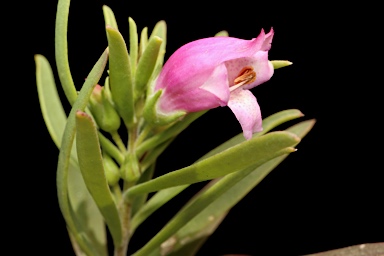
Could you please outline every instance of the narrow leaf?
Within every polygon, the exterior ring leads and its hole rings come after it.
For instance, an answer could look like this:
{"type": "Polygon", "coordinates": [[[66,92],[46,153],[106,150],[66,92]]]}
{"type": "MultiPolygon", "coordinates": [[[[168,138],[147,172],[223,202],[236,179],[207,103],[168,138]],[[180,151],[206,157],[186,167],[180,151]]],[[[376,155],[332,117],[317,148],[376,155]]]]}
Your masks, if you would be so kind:
{"type": "Polygon", "coordinates": [[[111,90],[113,100],[115,104],[120,115],[124,121],[125,125],[129,127],[134,121],[134,112],[133,89],[133,80],[131,70],[130,60],[124,39],[123,38],[119,31],[109,26],[106,27],[109,49],[109,75],[109,83],[111,90]]]}
{"type": "Polygon", "coordinates": [[[111,8],[106,5],[103,5],[102,10],[103,8],[103,12],[105,24],[106,26],[108,25],[113,28],[117,30],[118,30],[118,26],[116,21],[115,16],[111,8]]]}
{"type": "Polygon", "coordinates": [[[153,73],[153,77],[156,77],[160,72],[164,62],[164,57],[166,52],[167,34],[167,28],[166,23],[164,20],[160,20],[162,21],[157,22],[152,32],[150,37],[158,36],[159,37],[162,39],[162,42],[158,56],[157,61],[154,72],[153,73]]]}
{"type": "MultiPolygon", "coordinates": [[[[158,191],[140,210],[133,218],[131,226],[133,230],[138,226],[149,216],[159,208],[174,197],[190,185],[182,185],[184,186],[170,188],[158,191]]],[[[283,123],[303,116],[303,114],[299,110],[293,109],[281,111],[263,119],[263,132],[258,133],[253,136],[257,137],[262,135],[273,129],[277,126],[283,123]]],[[[212,150],[196,161],[200,161],[223,151],[227,149],[240,143],[245,141],[244,137],[242,133],[241,133],[236,136],[212,150]]],[[[147,157],[151,155],[152,151],[150,152],[143,161],[143,165],[147,162],[147,157]]]]}
{"type": "MultiPolygon", "coordinates": [[[[262,123],[263,129],[261,132],[253,134],[253,137],[258,137],[265,134],[273,129],[279,125],[280,125],[291,120],[299,118],[304,116],[302,112],[296,109],[287,109],[289,110],[284,110],[276,113],[264,119],[262,123]]],[[[242,133],[240,133],[214,149],[209,152],[200,159],[201,160],[209,157],[238,144],[246,141],[242,133]]]]}
{"type": "Polygon", "coordinates": [[[228,37],[229,35],[227,31],[225,30],[221,31],[219,31],[219,32],[215,34],[215,37],[221,36],[228,37]]]}
{"type": "Polygon", "coordinates": [[[272,64],[274,68],[274,69],[278,69],[284,67],[292,65],[293,63],[289,61],[283,60],[273,60],[269,62],[273,63],[272,64]]]}
{"type": "Polygon", "coordinates": [[[142,55],[139,60],[135,76],[135,98],[141,97],[147,86],[149,80],[152,74],[159,55],[160,47],[162,43],[162,38],[155,36],[150,38],[146,47],[142,55]]]}
{"type": "Polygon", "coordinates": [[[139,51],[139,59],[143,53],[144,52],[148,42],[148,28],[146,27],[144,27],[141,32],[140,36],[139,51]]]}
{"type": "Polygon", "coordinates": [[[113,238],[115,246],[119,246],[122,241],[122,235],[121,224],[118,210],[111,193],[109,187],[105,174],[104,166],[96,127],[91,117],[83,111],[77,111],[76,116],[76,130],[77,152],[80,169],[86,185],[91,195],[104,218],[113,238]]]}
{"type": "Polygon", "coordinates": [[[68,44],[67,40],[68,20],[70,0],[59,0],[57,7],[56,19],[55,34],[55,48],[56,64],[60,81],[63,88],[65,94],[70,104],[73,105],[77,97],[77,91],[73,81],[72,76],[70,70],[68,58],[68,44]]]}
{"type": "MultiPolygon", "coordinates": [[[[186,222],[195,216],[206,207],[218,198],[222,194],[234,185],[245,176],[252,172],[255,168],[276,157],[285,154],[289,154],[295,150],[289,146],[276,151],[266,157],[250,166],[249,166],[242,170],[228,174],[221,179],[213,186],[209,188],[205,191],[197,198],[193,202],[182,209],[167,223],[165,227],[161,230],[145,245],[139,250],[132,255],[137,256],[147,255],[160,246],[165,241],[186,224],[186,222]]],[[[299,141],[296,136],[292,136],[291,145],[297,144],[299,141]]],[[[271,143],[266,148],[264,144],[264,151],[270,147],[274,148],[271,143]]],[[[268,136],[268,134],[266,135],[259,138],[268,136]]],[[[288,133],[285,134],[289,137],[288,133]]]]}
{"type": "Polygon", "coordinates": [[[47,59],[43,55],[35,55],[36,71],[36,75],[38,94],[41,109],[44,120],[50,135],[52,139],[59,149],[61,145],[61,138],[64,131],[65,126],[67,118],[59,97],[55,83],[53,73],[50,65],[47,59]]]}
{"type": "Polygon", "coordinates": [[[164,20],[160,20],[162,21],[157,22],[152,31],[150,38],[155,37],[155,36],[160,37],[163,41],[163,43],[161,47],[161,50],[165,50],[166,46],[166,34],[167,30],[166,23],[164,20]]]}
{"type": "Polygon", "coordinates": [[[130,47],[129,54],[130,54],[131,66],[132,74],[135,74],[136,72],[136,67],[138,60],[138,39],[137,28],[136,24],[132,18],[130,16],[128,20],[129,24],[129,39],[130,37],[129,43],[130,47]]]}
{"type": "MultiPolygon", "coordinates": [[[[205,238],[213,233],[217,227],[225,217],[231,208],[234,206],[258,184],[278,165],[289,155],[283,155],[269,161],[257,168],[249,174],[245,176],[238,182],[224,193],[192,219],[173,236],[169,239],[173,241],[172,252],[168,255],[193,255],[185,252],[187,250],[183,247],[188,247],[188,251],[191,252],[196,251],[201,245],[201,243],[191,244],[195,240],[199,241],[203,238],[205,238]]],[[[315,120],[307,120],[288,128],[286,131],[294,133],[302,139],[312,128],[315,123],[315,120]]],[[[203,190],[207,189],[215,184],[217,180],[209,182],[203,190]]],[[[196,196],[192,201],[198,197],[196,196]]]]}
{"type": "Polygon", "coordinates": [[[118,148],[108,139],[100,132],[99,133],[99,141],[101,145],[103,150],[116,160],[116,162],[120,165],[122,164],[124,160],[124,156],[118,148]]]}
{"type": "MultiPolygon", "coordinates": [[[[136,197],[132,200],[131,211],[131,216],[134,216],[137,212],[144,204],[147,200],[148,194],[140,194],[142,195],[134,196],[136,197]]],[[[137,184],[148,181],[148,180],[152,179],[155,169],[155,164],[154,164],[149,167],[149,168],[143,170],[145,170],[138,180],[137,184]]],[[[131,225],[132,227],[132,223],[131,221],[131,225]]]]}
{"type": "Polygon", "coordinates": [[[89,241],[89,246],[93,251],[95,255],[107,256],[107,244],[106,229],[103,217],[87,189],[80,171],[78,167],[70,165],[68,171],[68,195],[71,207],[73,211],[73,217],[75,220],[76,225],[79,232],[86,235],[86,241],[89,241]]]}
{"type": "MultiPolygon", "coordinates": [[[[99,211],[94,203],[85,186],[84,182],[78,169],[77,154],[74,146],[71,151],[71,163],[68,176],[68,190],[70,202],[75,214],[76,223],[79,223],[81,230],[80,232],[86,235],[86,240],[89,241],[89,247],[94,249],[102,254],[99,255],[106,255],[106,235],[104,222],[99,211]],[[90,226],[88,222],[93,222],[90,226]]],[[[35,55],[37,85],[39,100],[42,113],[49,132],[57,147],[60,148],[62,136],[65,128],[67,118],[57,92],[52,70],[46,58],[41,55],[35,55]]]]}
{"type": "Polygon", "coordinates": [[[98,82],[105,68],[108,58],[108,50],[106,50],[97,62],[89,74],[72,108],[67,121],[63,135],[62,142],[59,155],[57,173],[57,187],[59,206],[65,220],[68,228],[83,251],[89,255],[93,255],[91,249],[86,244],[83,237],[80,234],[75,224],[75,222],[71,214],[71,209],[68,198],[68,170],[70,163],[70,156],[75,134],[75,114],[77,110],[84,110],[86,107],[90,96],[94,88],[98,82]]]}
{"type": "Polygon", "coordinates": [[[260,137],[253,138],[240,144],[230,148],[222,152],[194,164],[173,172],[168,173],[150,181],[135,186],[128,190],[127,195],[128,196],[156,191],[170,187],[194,183],[220,177],[236,171],[242,170],[257,163],[269,158],[277,152],[299,142],[300,140],[296,135],[285,132],[273,132],[260,137]]]}
{"type": "Polygon", "coordinates": [[[131,224],[131,231],[134,232],[138,226],[154,212],[162,206],[167,202],[173,198],[187,187],[190,185],[183,185],[181,186],[172,187],[170,188],[161,190],[158,192],[153,196],[151,198],[140,210],[132,219],[131,224]]]}

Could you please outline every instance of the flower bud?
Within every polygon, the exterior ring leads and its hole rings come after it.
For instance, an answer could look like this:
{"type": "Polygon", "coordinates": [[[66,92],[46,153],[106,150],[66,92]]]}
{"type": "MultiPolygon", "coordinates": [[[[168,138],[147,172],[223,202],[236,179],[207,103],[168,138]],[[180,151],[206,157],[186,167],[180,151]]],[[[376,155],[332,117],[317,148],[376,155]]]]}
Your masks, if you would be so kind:
{"type": "Polygon", "coordinates": [[[108,155],[107,154],[103,154],[103,156],[104,168],[107,181],[110,186],[112,186],[116,185],[120,178],[120,175],[119,168],[112,158],[108,155]]]}
{"type": "Polygon", "coordinates": [[[122,178],[126,181],[131,184],[135,184],[137,180],[138,180],[140,176],[140,172],[139,163],[135,154],[133,153],[128,153],[126,156],[124,161],[120,168],[120,173],[122,178]]]}
{"type": "Polygon", "coordinates": [[[120,126],[121,122],[120,117],[112,105],[110,101],[107,97],[107,95],[103,87],[97,84],[91,95],[89,103],[89,107],[98,126],[103,130],[107,132],[113,132],[117,131],[120,126]]]}

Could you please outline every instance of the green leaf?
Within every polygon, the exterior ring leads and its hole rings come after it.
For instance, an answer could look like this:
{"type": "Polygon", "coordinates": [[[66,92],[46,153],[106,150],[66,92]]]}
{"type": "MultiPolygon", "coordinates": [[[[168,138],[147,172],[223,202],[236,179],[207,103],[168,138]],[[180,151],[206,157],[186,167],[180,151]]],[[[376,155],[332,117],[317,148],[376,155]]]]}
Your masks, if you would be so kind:
{"type": "Polygon", "coordinates": [[[70,164],[68,171],[68,195],[71,207],[73,211],[73,217],[75,220],[76,226],[80,234],[85,234],[85,239],[93,251],[94,255],[98,255],[107,256],[107,243],[105,223],[101,214],[85,185],[83,178],[78,168],[70,164]]]}
{"type": "Polygon", "coordinates": [[[94,255],[91,248],[86,243],[75,224],[75,221],[71,213],[71,207],[68,198],[68,171],[70,163],[70,159],[71,151],[75,136],[75,114],[77,110],[84,110],[86,107],[90,96],[94,88],[98,82],[103,72],[108,60],[108,50],[106,50],[97,62],[89,74],[72,108],[67,121],[63,135],[62,142],[59,155],[57,173],[57,187],[59,206],[69,230],[78,244],[84,252],[90,255],[94,255]]]}
{"type": "Polygon", "coordinates": [[[58,148],[60,148],[62,135],[63,134],[67,118],[59,97],[55,83],[53,73],[50,65],[47,59],[43,55],[35,55],[36,71],[36,75],[38,94],[41,109],[44,120],[50,135],[52,139],[58,148]]]}
{"type": "Polygon", "coordinates": [[[156,36],[161,38],[163,42],[161,46],[161,51],[165,51],[166,45],[166,34],[167,30],[166,23],[164,20],[160,20],[162,21],[157,22],[152,31],[150,38],[152,38],[156,36]]]}
{"type": "Polygon", "coordinates": [[[148,27],[144,27],[141,32],[140,36],[139,51],[139,59],[143,53],[144,52],[148,42],[148,27]]]}
{"type": "Polygon", "coordinates": [[[215,37],[221,36],[228,37],[229,35],[227,31],[226,30],[222,30],[224,31],[221,31],[215,34],[215,37]]]}
{"type": "Polygon", "coordinates": [[[152,32],[150,37],[158,36],[159,37],[162,39],[162,42],[158,56],[157,61],[154,72],[153,73],[153,77],[157,77],[161,70],[164,62],[164,57],[166,52],[167,34],[167,28],[166,23],[164,20],[160,20],[162,21],[157,22],[152,32]]]}
{"type": "MultiPolygon", "coordinates": [[[[224,155],[227,157],[238,156],[235,152],[247,153],[244,151],[249,150],[257,155],[258,161],[254,161],[249,165],[244,163],[245,158],[237,158],[235,163],[232,162],[233,168],[240,171],[230,173],[218,180],[216,184],[200,194],[193,202],[182,209],[176,214],[172,220],[168,222],[164,228],[160,231],[145,245],[133,255],[138,256],[147,255],[160,246],[165,241],[186,224],[187,221],[191,219],[210,204],[215,201],[218,197],[234,185],[245,176],[252,172],[257,167],[278,156],[291,153],[295,150],[291,146],[297,144],[300,140],[296,135],[286,132],[274,132],[258,138],[252,139],[237,146],[229,149],[210,158],[217,157],[219,155],[224,155]],[[234,148],[238,149],[228,154],[225,153],[234,148]],[[253,145],[252,147],[248,147],[248,144],[253,145]],[[254,143],[255,140],[259,143],[254,143]],[[246,144],[244,148],[242,146],[246,144]]],[[[217,168],[227,168],[228,162],[224,164],[215,161],[211,161],[209,158],[197,163],[198,164],[209,160],[211,164],[219,165],[221,166],[217,168]]],[[[220,157],[220,161],[226,161],[226,159],[220,157]]],[[[211,165],[211,169],[216,167],[211,165]]]]}
{"type": "Polygon", "coordinates": [[[137,194],[152,192],[171,187],[176,186],[195,183],[202,181],[209,180],[214,178],[221,177],[233,172],[239,171],[270,158],[271,156],[276,157],[278,152],[299,142],[300,139],[295,135],[287,132],[273,132],[260,137],[253,138],[242,143],[201,161],[176,171],[170,172],[157,178],[130,188],[127,192],[126,196],[131,196],[137,194]]]}
{"type": "Polygon", "coordinates": [[[106,178],[100,145],[98,139],[98,133],[95,125],[91,117],[83,111],[77,111],[76,116],[76,131],[77,151],[80,169],[86,185],[91,195],[104,218],[113,238],[115,246],[119,246],[122,241],[122,232],[120,219],[118,210],[109,188],[108,182],[106,178]]]}
{"type": "MultiPolygon", "coordinates": [[[[287,109],[289,110],[284,110],[276,113],[264,119],[262,124],[263,128],[261,132],[253,134],[253,137],[258,137],[270,131],[279,125],[280,125],[291,120],[299,118],[304,116],[302,112],[296,109],[287,109]]],[[[199,160],[205,159],[222,151],[246,141],[242,133],[240,133],[214,149],[209,152],[200,159],[199,160]]]]}
{"type": "Polygon", "coordinates": [[[178,239],[173,236],[161,244],[160,248],[156,249],[154,252],[162,250],[162,255],[173,256],[178,256],[176,255],[185,256],[192,256],[196,254],[200,248],[209,237],[214,231],[221,223],[226,216],[226,214],[223,214],[220,219],[218,216],[217,218],[209,217],[209,223],[200,233],[195,235],[196,236],[188,237],[183,241],[178,239]],[[182,246],[179,245],[182,243],[182,246]]]}
{"type": "Polygon", "coordinates": [[[59,0],[57,7],[56,19],[55,32],[55,51],[56,63],[59,77],[62,87],[67,98],[70,104],[73,105],[77,97],[77,91],[73,81],[69,66],[68,55],[67,31],[68,27],[68,18],[69,12],[70,0],[59,0]]]}
{"type": "Polygon", "coordinates": [[[129,52],[131,61],[131,66],[132,74],[135,74],[136,72],[136,65],[138,61],[138,39],[137,28],[136,24],[132,18],[130,17],[128,18],[129,26],[129,32],[130,44],[129,42],[130,48],[129,52]]]}
{"type": "Polygon", "coordinates": [[[106,27],[108,25],[113,28],[117,30],[118,30],[118,26],[116,21],[115,16],[111,8],[106,5],[103,5],[102,10],[103,8],[103,13],[106,27]]]}
{"type": "Polygon", "coordinates": [[[274,68],[274,69],[278,69],[284,67],[292,65],[293,63],[289,61],[283,60],[273,60],[269,62],[273,63],[272,64],[274,68]]]}
{"type": "MultiPolygon", "coordinates": [[[[158,192],[151,198],[148,204],[144,205],[132,220],[131,226],[133,230],[137,227],[149,216],[159,208],[190,185],[183,185],[183,186],[165,189],[158,192]]],[[[273,129],[279,125],[286,122],[303,116],[302,112],[296,109],[291,109],[278,112],[264,119],[263,120],[263,131],[254,135],[255,138],[262,135],[273,129]]],[[[223,151],[240,143],[245,141],[244,137],[242,133],[241,133],[212,150],[196,161],[200,161],[223,151]]],[[[143,163],[144,165],[149,159],[146,158],[151,156],[152,152],[151,150],[148,155],[144,158],[143,163]]],[[[166,146],[169,143],[165,142],[166,146]]]]}
{"type": "Polygon", "coordinates": [[[151,77],[157,61],[160,49],[162,43],[162,39],[158,36],[154,36],[149,39],[147,46],[144,51],[139,60],[135,76],[135,99],[140,98],[147,87],[148,82],[151,77]]]}
{"type": "MultiPolygon", "coordinates": [[[[137,212],[143,205],[146,201],[148,196],[148,194],[140,194],[142,195],[134,196],[136,197],[132,200],[131,209],[131,216],[134,216],[137,212]]],[[[149,168],[143,170],[145,170],[141,176],[140,177],[137,183],[139,184],[143,182],[145,182],[151,179],[153,176],[155,169],[155,164],[154,164],[149,167],[149,168]]]]}
{"type": "MultiPolygon", "coordinates": [[[[226,216],[230,209],[234,206],[258,184],[278,165],[289,155],[283,155],[269,161],[257,168],[249,174],[245,176],[233,186],[226,191],[191,220],[174,235],[169,239],[169,243],[172,242],[172,246],[170,255],[181,255],[186,256],[191,255],[199,249],[202,244],[201,242],[211,235],[226,216]]],[[[312,128],[315,123],[315,120],[308,120],[295,125],[287,129],[286,131],[294,133],[302,139],[312,128]]],[[[217,181],[217,179],[207,184],[203,191],[214,185],[217,181]]],[[[195,200],[196,197],[190,201],[195,200]]]]}
{"type": "Polygon", "coordinates": [[[118,148],[108,139],[100,132],[99,133],[99,141],[101,145],[103,150],[116,160],[116,162],[120,165],[122,164],[124,160],[124,156],[118,148]]]}
{"type": "Polygon", "coordinates": [[[109,75],[109,83],[111,90],[113,100],[120,115],[124,121],[125,124],[128,128],[134,121],[134,112],[133,89],[133,79],[131,71],[130,59],[128,53],[125,42],[122,36],[119,31],[109,26],[106,27],[109,49],[109,75]]]}
{"type": "Polygon", "coordinates": [[[183,186],[178,186],[165,189],[159,191],[153,196],[148,201],[139,211],[137,214],[135,214],[131,221],[131,231],[134,232],[139,225],[145,220],[153,213],[167,202],[173,198],[182,191],[190,185],[181,185],[183,186]]]}
{"type": "MultiPolygon", "coordinates": [[[[81,228],[80,232],[85,234],[85,238],[89,243],[89,247],[94,248],[101,253],[106,256],[106,238],[104,222],[100,213],[88,192],[78,169],[77,154],[74,146],[71,151],[71,163],[68,176],[68,192],[71,205],[76,213],[74,217],[81,228]]],[[[35,55],[36,69],[37,85],[39,100],[43,116],[49,132],[57,147],[60,148],[61,144],[61,140],[67,120],[67,118],[59,98],[56,87],[51,67],[45,57],[41,55],[35,55]]]]}

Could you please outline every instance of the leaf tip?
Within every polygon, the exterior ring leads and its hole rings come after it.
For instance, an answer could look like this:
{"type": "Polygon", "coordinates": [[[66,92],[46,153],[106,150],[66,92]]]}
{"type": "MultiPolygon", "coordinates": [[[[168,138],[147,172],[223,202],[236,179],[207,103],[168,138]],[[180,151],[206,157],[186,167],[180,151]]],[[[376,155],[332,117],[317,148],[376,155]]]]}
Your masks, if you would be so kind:
{"type": "Polygon", "coordinates": [[[103,11],[104,10],[111,10],[111,8],[105,4],[102,6],[103,11]]]}
{"type": "Polygon", "coordinates": [[[88,114],[80,110],[77,110],[76,113],[76,117],[79,118],[89,118],[88,114]]]}

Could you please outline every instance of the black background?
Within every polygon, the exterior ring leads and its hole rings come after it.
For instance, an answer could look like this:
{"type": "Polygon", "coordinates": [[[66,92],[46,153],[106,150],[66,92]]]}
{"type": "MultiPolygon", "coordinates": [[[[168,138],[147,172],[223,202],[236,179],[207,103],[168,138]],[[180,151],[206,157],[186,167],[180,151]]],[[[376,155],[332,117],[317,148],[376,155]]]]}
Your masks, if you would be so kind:
{"type": "MultiPolygon", "coordinates": [[[[192,40],[212,36],[219,31],[227,30],[231,36],[246,39],[255,38],[263,27],[268,32],[271,26],[276,30],[269,59],[286,59],[294,62],[292,66],[277,70],[271,80],[252,90],[258,100],[264,117],[285,109],[300,109],[305,115],[301,120],[317,119],[315,126],[298,146],[298,151],[292,154],[237,205],[231,211],[225,220],[201,249],[198,255],[220,255],[234,253],[256,255],[303,255],[357,244],[384,241],[382,204],[384,192],[383,168],[381,164],[380,106],[379,83],[370,81],[374,74],[368,67],[373,63],[362,58],[373,53],[370,49],[372,36],[365,32],[360,18],[350,6],[337,9],[334,5],[324,3],[296,4],[292,2],[204,2],[132,2],[123,0],[71,2],[68,33],[70,65],[75,84],[79,87],[107,45],[102,9],[103,4],[110,6],[115,13],[120,32],[128,39],[128,17],[133,17],[140,31],[147,26],[150,32],[158,20],[166,20],[168,35],[166,59],[180,46],[192,40]]],[[[50,138],[41,115],[35,81],[34,54],[44,54],[55,70],[54,47],[54,34],[56,1],[33,1],[20,7],[18,27],[7,25],[16,34],[7,45],[18,46],[17,71],[8,87],[12,111],[5,111],[17,120],[6,123],[7,132],[13,134],[10,148],[13,166],[5,173],[13,175],[5,181],[11,188],[7,193],[15,196],[7,208],[11,215],[13,229],[7,236],[19,246],[18,250],[45,255],[72,255],[72,250],[57,202],[55,182],[55,175],[58,151],[50,138]]],[[[195,122],[178,137],[159,159],[157,175],[189,165],[211,149],[240,132],[240,127],[229,108],[217,108],[210,111],[195,122]]],[[[166,223],[192,194],[204,184],[196,184],[161,209],[138,229],[132,240],[130,252],[137,250],[166,223]]],[[[294,124],[300,120],[294,120],[286,125],[294,124]]],[[[65,108],[69,111],[69,105],[64,101],[65,108]]],[[[55,72],[57,85],[59,80],[55,72]]]]}

